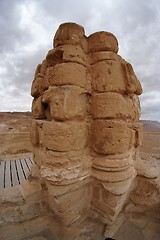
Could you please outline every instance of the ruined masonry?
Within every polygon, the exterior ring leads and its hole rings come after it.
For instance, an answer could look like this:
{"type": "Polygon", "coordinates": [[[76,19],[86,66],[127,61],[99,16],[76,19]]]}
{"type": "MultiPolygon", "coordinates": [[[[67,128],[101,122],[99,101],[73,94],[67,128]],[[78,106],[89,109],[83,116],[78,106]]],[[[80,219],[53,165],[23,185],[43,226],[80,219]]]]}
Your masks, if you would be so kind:
{"type": "Polygon", "coordinates": [[[116,37],[111,33],[102,31],[94,33],[86,37],[82,26],[74,23],[64,23],[58,29],[54,38],[54,48],[49,51],[44,61],[37,66],[31,92],[33,97],[31,130],[35,165],[32,178],[41,184],[43,195],[48,206],[48,210],[51,220],[51,231],[53,235],[53,239],[60,240],[104,239],[112,236],[124,220],[124,214],[123,210],[128,200],[136,174],[135,165],[142,139],[142,126],[139,122],[140,112],[139,96],[142,92],[141,85],[136,76],[131,65],[118,55],[118,43],[116,37]]]}

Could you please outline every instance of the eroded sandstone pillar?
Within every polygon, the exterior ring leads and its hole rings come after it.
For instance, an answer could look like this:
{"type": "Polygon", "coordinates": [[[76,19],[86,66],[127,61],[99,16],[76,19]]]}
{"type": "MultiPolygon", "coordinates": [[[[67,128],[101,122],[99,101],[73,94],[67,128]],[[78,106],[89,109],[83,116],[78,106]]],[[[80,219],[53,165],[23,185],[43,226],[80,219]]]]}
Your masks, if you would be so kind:
{"type": "Polygon", "coordinates": [[[32,137],[34,157],[38,171],[32,174],[41,182],[53,220],[55,228],[53,232],[54,238],[59,240],[68,239],[94,239],[95,236],[101,238],[112,236],[115,231],[113,227],[118,226],[123,214],[123,209],[128,197],[133,180],[136,174],[134,165],[141,140],[141,128],[138,122],[140,114],[140,109],[138,96],[142,91],[141,86],[133,71],[132,66],[118,55],[118,42],[113,34],[105,32],[97,32],[86,38],[83,27],[73,23],[66,23],[59,26],[54,39],[54,48],[48,52],[45,60],[37,67],[32,85],[31,94],[34,98],[32,106],[32,137]]]}
{"type": "Polygon", "coordinates": [[[124,205],[128,199],[131,185],[136,174],[134,165],[135,157],[139,143],[139,126],[138,122],[140,115],[140,109],[138,95],[142,90],[139,82],[135,75],[131,65],[124,60],[117,54],[118,50],[118,42],[113,34],[104,32],[98,32],[88,36],[88,43],[90,66],[92,81],[91,111],[93,120],[91,126],[91,141],[93,161],[92,170],[92,175],[95,179],[92,185],[93,193],[91,207],[105,225],[105,237],[110,236],[114,232],[121,222],[123,218],[123,211],[124,205]]]}

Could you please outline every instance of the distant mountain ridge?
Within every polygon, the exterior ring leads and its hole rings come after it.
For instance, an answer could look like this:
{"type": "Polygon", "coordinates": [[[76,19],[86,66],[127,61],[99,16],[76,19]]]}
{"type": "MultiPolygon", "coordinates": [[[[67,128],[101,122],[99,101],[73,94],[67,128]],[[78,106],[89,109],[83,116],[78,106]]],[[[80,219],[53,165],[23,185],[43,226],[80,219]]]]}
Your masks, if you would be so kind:
{"type": "Polygon", "coordinates": [[[147,132],[160,132],[160,122],[158,121],[144,120],[139,121],[144,124],[144,131],[147,132]]]}
{"type": "Polygon", "coordinates": [[[27,111],[28,112],[0,112],[0,123],[4,121],[13,119],[17,119],[25,117],[30,117],[31,116],[31,112],[27,111]]]}
{"type": "Polygon", "coordinates": [[[0,112],[0,133],[9,132],[29,132],[30,125],[30,121],[29,121],[31,116],[31,112],[0,112]]]}
{"type": "MultiPolygon", "coordinates": [[[[19,125],[23,123],[28,127],[28,120],[31,116],[31,112],[27,111],[29,112],[0,112],[0,123],[12,125],[12,121],[17,120],[17,126],[19,123],[19,125]]],[[[144,131],[147,132],[160,132],[160,123],[159,121],[145,120],[140,120],[140,122],[144,124],[144,131]]]]}

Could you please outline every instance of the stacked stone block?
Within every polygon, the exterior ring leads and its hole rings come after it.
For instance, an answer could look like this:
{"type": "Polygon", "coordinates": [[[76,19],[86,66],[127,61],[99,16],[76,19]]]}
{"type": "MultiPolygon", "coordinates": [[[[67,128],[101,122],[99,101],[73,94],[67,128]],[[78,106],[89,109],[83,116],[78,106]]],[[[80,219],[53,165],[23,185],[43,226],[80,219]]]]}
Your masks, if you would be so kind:
{"type": "Polygon", "coordinates": [[[105,231],[105,235],[109,237],[113,225],[114,228],[115,222],[122,211],[130,190],[131,184],[136,174],[134,164],[134,155],[136,150],[137,134],[139,127],[137,123],[140,116],[140,109],[137,94],[140,94],[142,90],[139,82],[135,75],[131,66],[117,54],[118,50],[118,45],[116,37],[110,33],[102,32],[98,32],[89,36],[88,41],[89,56],[91,68],[90,69],[92,80],[92,89],[91,106],[92,120],[93,118],[91,129],[91,142],[93,159],[92,171],[92,175],[95,179],[93,186],[93,194],[91,206],[93,210],[97,212],[100,219],[106,224],[105,231]]]}
{"type": "MultiPolygon", "coordinates": [[[[87,78],[87,58],[83,48],[85,41],[84,30],[81,26],[74,24],[64,24],[58,30],[55,36],[54,43],[55,48],[49,51],[42,65],[38,65],[32,87],[31,93],[34,98],[32,108],[32,113],[34,118],[32,123],[33,129],[32,135],[34,135],[32,140],[34,145],[35,161],[40,169],[40,175],[46,187],[47,200],[51,209],[53,214],[56,218],[60,228],[57,238],[62,240],[63,236],[63,230],[78,221],[81,221],[88,212],[90,201],[90,196],[89,177],[91,169],[91,157],[87,146],[88,132],[87,98],[90,88],[87,78]]],[[[66,230],[65,235],[67,236],[66,230]]]]}
{"type": "MultiPolygon", "coordinates": [[[[39,170],[38,176],[44,190],[48,204],[53,216],[53,221],[57,226],[53,236],[57,239],[85,239],[88,235],[87,226],[83,227],[85,222],[91,221],[96,226],[97,220],[101,222],[100,235],[101,237],[113,235],[114,231],[111,227],[118,226],[118,219],[122,219],[122,213],[130,191],[131,185],[136,174],[134,164],[138,155],[138,151],[141,141],[142,129],[138,122],[140,115],[140,109],[138,96],[142,91],[141,86],[133,70],[132,66],[118,55],[118,44],[117,40],[113,34],[105,32],[97,32],[86,38],[83,27],[73,23],[61,24],[54,38],[54,49],[50,50],[47,55],[45,60],[37,67],[32,87],[31,93],[34,98],[32,106],[32,137],[34,158],[39,170]]],[[[97,228],[92,229],[96,235],[97,228]]]]}

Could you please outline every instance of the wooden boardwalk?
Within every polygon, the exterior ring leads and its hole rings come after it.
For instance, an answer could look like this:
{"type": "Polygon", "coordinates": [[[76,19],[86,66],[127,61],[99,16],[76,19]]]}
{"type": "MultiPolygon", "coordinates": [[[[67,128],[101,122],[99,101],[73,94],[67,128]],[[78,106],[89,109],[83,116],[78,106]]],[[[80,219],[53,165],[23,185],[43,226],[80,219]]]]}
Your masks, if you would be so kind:
{"type": "Polygon", "coordinates": [[[33,158],[27,157],[26,158],[14,160],[5,160],[7,161],[1,160],[0,163],[0,188],[2,188],[13,187],[19,184],[21,184],[22,181],[27,180],[28,173],[30,172],[32,164],[34,163],[32,159],[33,158]]]}

